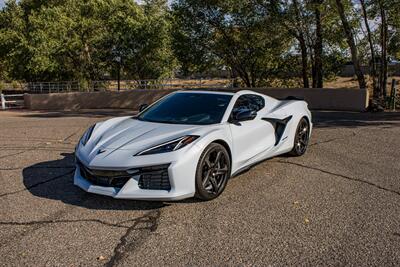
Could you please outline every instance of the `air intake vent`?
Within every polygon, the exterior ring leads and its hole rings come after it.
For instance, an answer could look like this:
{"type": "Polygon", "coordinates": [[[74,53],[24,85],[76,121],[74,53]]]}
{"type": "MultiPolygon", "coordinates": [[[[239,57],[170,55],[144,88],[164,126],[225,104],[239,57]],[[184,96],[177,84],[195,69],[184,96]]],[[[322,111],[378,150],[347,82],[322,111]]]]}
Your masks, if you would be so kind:
{"type": "Polygon", "coordinates": [[[166,165],[162,165],[147,167],[140,168],[139,188],[141,189],[158,190],[171,190],[171,187],[168,172],[168,168],[169,164],[164,164],[166,165]]]}

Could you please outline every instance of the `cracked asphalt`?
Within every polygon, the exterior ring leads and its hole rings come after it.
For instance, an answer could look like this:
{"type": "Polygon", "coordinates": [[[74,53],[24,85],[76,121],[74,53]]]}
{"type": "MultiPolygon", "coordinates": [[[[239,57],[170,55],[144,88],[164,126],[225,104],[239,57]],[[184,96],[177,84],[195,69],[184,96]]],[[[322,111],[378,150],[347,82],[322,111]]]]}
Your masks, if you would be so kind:
{"type": "Polygon", "coordinates": [[[349,265],[362,266],[400,266],[400,113],[377,113],[313,112],[315,127],[308,152],[300,158],[282,156],[265,161],[231,180],[223,194],[215,201],[201,202],[192,199],[178,202],[147,202],[118,200],[86,193],[75,187],[72,180],[74,147],[84,130],[95,122],[113,116],[131,114],[127,111],[102,110],[74,112],[0,112],[0,266],[155,266],[254,265],[263,266],[312,265],[335,266],[349,265]]]}

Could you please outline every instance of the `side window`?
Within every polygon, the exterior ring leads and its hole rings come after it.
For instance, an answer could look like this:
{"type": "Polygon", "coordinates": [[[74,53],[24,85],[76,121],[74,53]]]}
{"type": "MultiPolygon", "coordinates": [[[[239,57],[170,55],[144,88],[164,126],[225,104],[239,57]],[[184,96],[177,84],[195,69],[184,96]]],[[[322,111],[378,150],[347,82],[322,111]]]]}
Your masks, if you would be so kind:
{"type": "Polygon", "coordinates": [[[233,115],[243,110],[245,110],[249,109],[257,112],[258,111],[265,107],[265,102],[263,97],[256,95],[249,94],[247,95],[243,95],[238,98],[233,108],[232,113],[233,115]]]}

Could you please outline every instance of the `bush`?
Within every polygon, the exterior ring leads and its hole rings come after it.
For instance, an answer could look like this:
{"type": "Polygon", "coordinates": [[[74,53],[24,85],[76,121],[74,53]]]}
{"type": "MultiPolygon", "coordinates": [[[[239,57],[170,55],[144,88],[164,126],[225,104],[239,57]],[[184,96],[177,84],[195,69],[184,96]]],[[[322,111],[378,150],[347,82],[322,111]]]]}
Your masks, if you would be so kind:
{"type": "Polygon", "coordinates": [[[20,84],[16,81],[12,81],[11,84],[12,88],[15,89],[19,89],[20,88],[20,84]]]}

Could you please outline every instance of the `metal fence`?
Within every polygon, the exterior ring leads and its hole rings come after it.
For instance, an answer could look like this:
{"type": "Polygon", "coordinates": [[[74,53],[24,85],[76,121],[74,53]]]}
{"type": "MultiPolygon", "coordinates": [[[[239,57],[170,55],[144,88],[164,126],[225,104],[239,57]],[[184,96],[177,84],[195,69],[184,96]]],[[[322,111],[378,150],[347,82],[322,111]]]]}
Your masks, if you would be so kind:
{"type": "Polygon", "coordinates": [[[116,91],[120,90],[122,91],[138,89],[165,89],[188,88],[231,88],[234,84],[234,79],[201,79],[203,78],[195,79],[180,79],[173,78],[169,79],[162,79],[154,80],[156,79],[138,80],[121,80],[118,85],[118,80],[111,80],[91,81],[84,85],[81,84],[77,81],[49,82],[29,82],[21,85],[20,89],[32,93],[61,93],[65,92],[92,91],[116,91]]]}
{"type": "Polygon", "coordinates": [[[64,81],[62,82],[30,82],[25,84],[25,90],[28,90],[29,92],[36,93],[51,93],[68,92],[81,91],[81,87],[79,82],[75,81],[64,81]]]}
{"type": "Polygon", "coordinates": [[[3,110],[13,108],[23,108],[24,106],[24,95],[22,94],[16,94],[8,95],[0,94],[1,109],[3,110]]]}
{"type": "Polygon", "coordinates": [[[118,81],[114,80],[106,81],[92,81],[90,84],[90,91],[105,91],[107,90],[112,91],[122,90],[143,89],[165,89],[188,88],[229,88],[233,87],[234,79],[169,79],[155,80],[150,79],[146,80],[121,80],[118,86],[118,81]]]}

